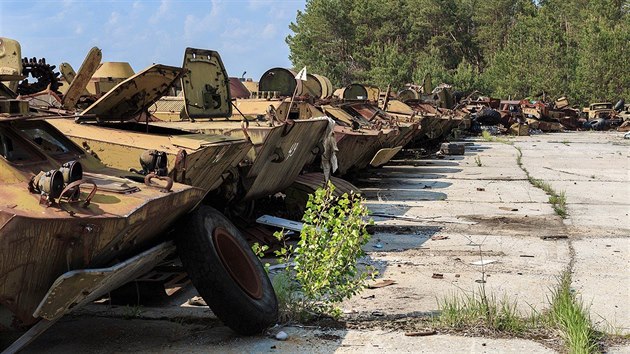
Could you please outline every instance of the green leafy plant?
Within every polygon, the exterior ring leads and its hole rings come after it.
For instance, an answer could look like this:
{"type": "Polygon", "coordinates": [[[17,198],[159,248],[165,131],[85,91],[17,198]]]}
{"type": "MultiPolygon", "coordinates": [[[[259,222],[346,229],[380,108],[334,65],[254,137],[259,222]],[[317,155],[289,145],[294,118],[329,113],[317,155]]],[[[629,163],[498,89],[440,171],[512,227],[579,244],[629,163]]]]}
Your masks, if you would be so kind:
{"type": "MultiPolygon", "coordinates": [[[[334,184],[328,183],[327,187],[318,189],[309,198],[303,218],[304,226],[300,235],[300,239],[295,248],[285,244],[275,255],[283,259],[287,265],[292,257],[293,264],[285,268],[284,274],[276,275],[273,281],[284,319],[302,321],[321,315],[337,317],[342,313],[336,304],[358,293],[365,287],[367,279],[376,275],[372,268],[362,269],[358,268],[358,260],[365,255],[363,248],[370,237],[365,227],[373,222],[366,220],[368,211],[359,195],[351,193],[336,197],[334,184]]],[[[276,232],[275,237],[283,239],[283,232],[276,232]]]]}
{"type": "Polygon", "coordinates": [[[143,307],[140,305],[131,306],[127,305],[124,309],[122,316],[125,319],[131,319],[140,318],[142,314],[144,311],[143,307]]]}
{"type": "MultiPolygon", "coordinates": [[[[255,255],[261,259],[265,258],[265,252],[269,250],[269,246],[267,245],[261,245],[257,242],[255,242],[251,247],[255,255]]],[[[263,264],[266,271],[269,272],[270,263],[266,262],[263,264]]]]}

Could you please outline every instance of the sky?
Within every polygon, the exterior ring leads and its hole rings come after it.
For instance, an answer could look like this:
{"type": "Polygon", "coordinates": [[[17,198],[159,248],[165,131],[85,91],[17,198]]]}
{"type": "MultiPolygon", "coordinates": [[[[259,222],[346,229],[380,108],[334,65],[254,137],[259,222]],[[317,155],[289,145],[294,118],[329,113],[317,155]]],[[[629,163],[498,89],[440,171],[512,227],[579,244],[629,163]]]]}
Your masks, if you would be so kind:
{"type": "Polygon", "coordinates": [[[62,62],[69,62],[76,71],[91,47],[96,46],[102,50],[104,61],[128,61],[137,73],[153,63],[181,66],[185,47],[193,47],[219,51],[229,75],[239,77],[247,70],[245,77],[250,77],[257,81],[264,72],[273,67],[292,67],[288,58],[289,50],[284,38],[290,34],[289,24],[295,21],[297,10],[304,10],[305,0],[113,0],[106,1],[88,0],[30,0],[26,1],[0,0],[0,37],[6,37],[20,41],[23,57],[45,57],[47,62],[58,66],[62,62]]]}

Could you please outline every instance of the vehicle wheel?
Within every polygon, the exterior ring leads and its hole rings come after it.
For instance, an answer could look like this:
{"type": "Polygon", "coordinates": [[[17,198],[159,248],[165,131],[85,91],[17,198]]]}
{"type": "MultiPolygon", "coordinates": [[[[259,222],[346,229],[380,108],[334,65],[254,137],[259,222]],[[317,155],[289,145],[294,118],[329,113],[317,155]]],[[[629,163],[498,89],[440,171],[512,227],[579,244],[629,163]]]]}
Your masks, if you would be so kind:
{"type": "Polygon", "coordinates": [[[215,314],[229,327],[240,334],[249,335],[261,333],[276,322],[278,311],[277,299],[270,281],[262,265],[238,230],[228,219],[215,209],[207,206],[202,206],[179,223],[175,238],[180,258],[190,278],[200,294],[215,314]]]}

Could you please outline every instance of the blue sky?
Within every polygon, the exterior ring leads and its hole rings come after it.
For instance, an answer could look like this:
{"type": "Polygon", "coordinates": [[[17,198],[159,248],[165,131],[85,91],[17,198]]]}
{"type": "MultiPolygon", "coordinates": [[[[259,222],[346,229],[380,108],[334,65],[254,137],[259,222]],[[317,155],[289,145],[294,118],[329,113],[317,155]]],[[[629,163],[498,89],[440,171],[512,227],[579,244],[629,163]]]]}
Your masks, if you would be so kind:
{"type": "Polygon", "coordinates": [[[0,0],[0,36],[15,39],[21,43],[23,56],[34,57],[45,57],[49,63],[58,65],[62,62],[69,62],[77,71],[89,49],[95,45],[103,50],[103,61],[129,61],[136,72],[154,63],[181,66],[185,47],[193,47],[217,50],[221,55],[230,76],[240,76],[246,70],[247,76],[258,80],[264,71],[275,66],[291,67],[285,37],[291,33],[287,26],[295,19],[297,10],[304,10],[305,0],[154,0],[147,1],[121,0],[100,1],[88,0],[38,1],[34,0],[20,1],[0,0]]]}

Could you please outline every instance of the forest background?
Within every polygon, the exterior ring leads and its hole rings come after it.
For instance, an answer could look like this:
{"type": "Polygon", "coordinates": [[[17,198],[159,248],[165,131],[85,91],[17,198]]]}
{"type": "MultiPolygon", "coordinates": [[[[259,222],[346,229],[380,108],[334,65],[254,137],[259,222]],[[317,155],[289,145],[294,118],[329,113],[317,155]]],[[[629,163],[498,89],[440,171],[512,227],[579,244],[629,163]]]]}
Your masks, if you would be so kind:
{"type": "Polygon", "coordinates": [[[425,74],[430,72],[433,84],[448,83],[463,92],[479,91],[496,98],[533,98],[544,92],[551,98],[566,96],[575,104],[602,101],[630,100],[630,0],[514,0],[307,0],[304,11],[299,11],[295,21],[289,25],[294,34],[287,36],[291,60],[296,68],[308,67],[309,71],[328,76],[337,87],[356,82],[400,89],[407,83],[421,83],[425,74]]]}

